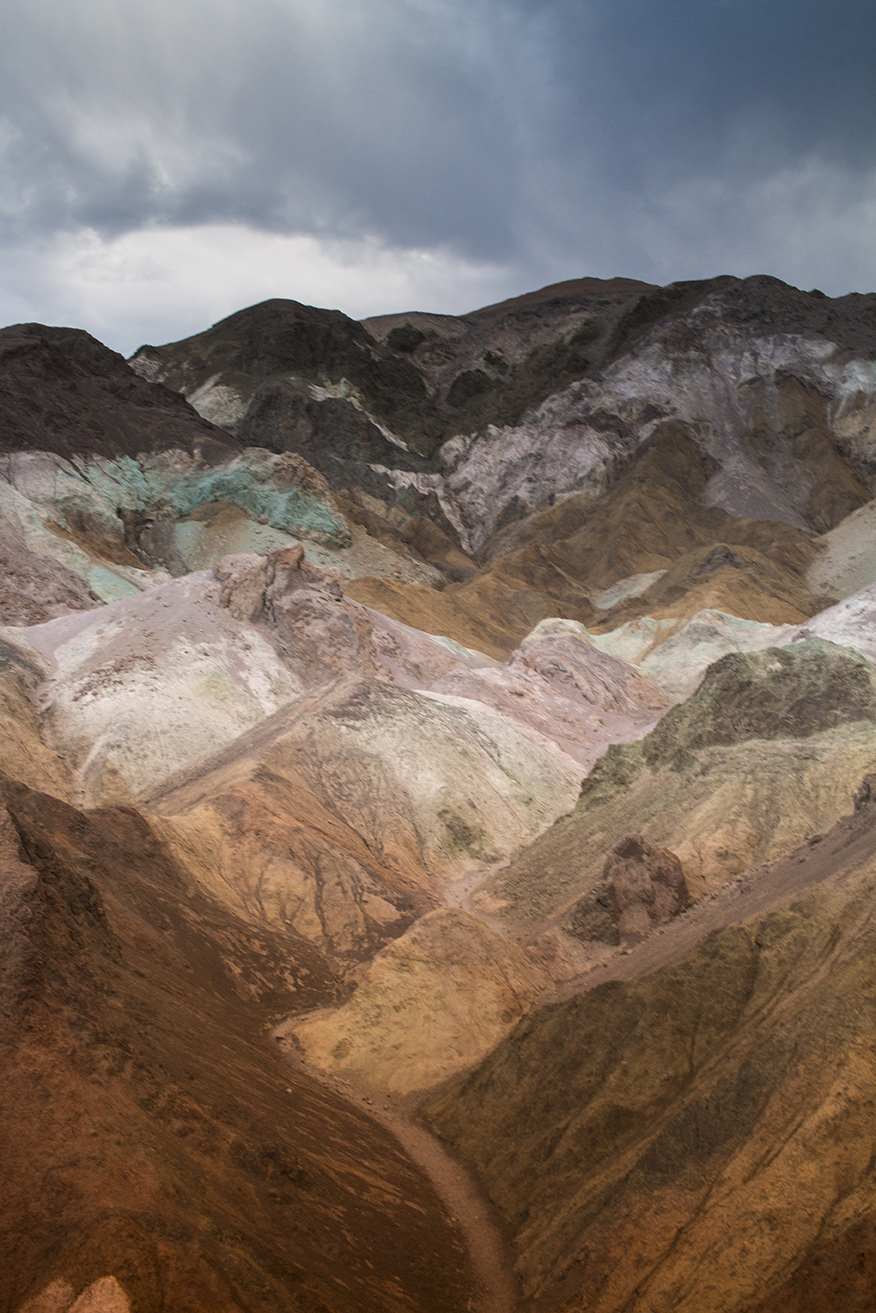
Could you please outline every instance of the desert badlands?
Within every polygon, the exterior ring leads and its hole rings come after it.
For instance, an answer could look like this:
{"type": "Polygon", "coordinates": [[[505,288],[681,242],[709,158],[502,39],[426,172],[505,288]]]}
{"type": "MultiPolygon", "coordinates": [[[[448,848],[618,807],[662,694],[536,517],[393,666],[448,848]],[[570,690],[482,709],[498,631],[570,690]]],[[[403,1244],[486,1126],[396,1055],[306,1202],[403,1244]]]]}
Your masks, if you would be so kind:
{"type": "Polygon", "coordinates": [[[409,312],[364,321],[278,299],[244,310],[185,341],[141,348],[127,362],[81,330],[26,324],[0,330],[0,835],[1,1313],[825,1313],[872,1311],[876,1285],[876,294],[830,298],[764,277],[669,284],[580,278],[459,317],[409,312]]]}

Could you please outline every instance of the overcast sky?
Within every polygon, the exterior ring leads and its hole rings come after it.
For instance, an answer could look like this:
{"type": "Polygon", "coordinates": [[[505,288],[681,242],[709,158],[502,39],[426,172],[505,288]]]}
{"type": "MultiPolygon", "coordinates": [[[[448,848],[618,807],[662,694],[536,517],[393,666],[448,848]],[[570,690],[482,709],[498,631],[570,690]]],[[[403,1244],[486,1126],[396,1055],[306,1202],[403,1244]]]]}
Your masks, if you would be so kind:
{"type": "Polygon", "coordinates": [[[84,327],[118,350],[181,338],[248,304],[276,295],[339,308],[356,317],[410,308],[459,313],[566,277],[623,275],[653,281],[763,272],[835,295],[876,289],[876,6],[873,0],[0,0],[0,271],[0,323],[33,320],[84,327]]]}

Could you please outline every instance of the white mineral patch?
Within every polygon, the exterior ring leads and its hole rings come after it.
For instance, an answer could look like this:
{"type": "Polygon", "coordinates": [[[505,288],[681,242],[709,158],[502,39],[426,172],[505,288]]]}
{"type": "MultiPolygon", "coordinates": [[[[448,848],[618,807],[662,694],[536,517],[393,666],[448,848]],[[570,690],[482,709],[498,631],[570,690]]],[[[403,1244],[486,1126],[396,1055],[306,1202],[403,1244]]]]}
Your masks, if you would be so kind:
{"type": "Polygon", "coordinates": [[[807,572],[806,582],[811,591],[844,598],[876,581],[876,501],[871,501],[850,514],[818,540],[823,550],[807,572]]]}
{"type": "Polygon", "coordinates": [[[225,384],[218,383],[219,375],[215,374],[200,386],[185,394],[188,401],[202,418],[221,427],[232,429],[245,413],[248,405],[237,389],[225,384]]]}
{"type": "Polygon", "coordinates": [[[450,882],[493,862],[505,860],[575,804],[584,770],[547,738],[477,702],[431,696],[382,683],[349,679],[315,690],[273,723],[250,749],[246,739],[238,746],[242,755],[254,752],[280,775],[290,764],[340,819],[357,831],[375,854],[391,865],[410,852],[434,878],[450,882]]]}
{"type": "Polygon", "coordinates": [[[168,777],[213,753],[300,694],[301,686],[257,627],[237,621],[219,603],[221,585],[210,575],[200,572],[120,603],[16,631],[53,666],[53,673],[40,690],[40,715],[44,734],[75,775],[78,798],[84,806],[132,800],[160,786],[168,777]]]}
{"type": "Polygon", "coordinates": [[[707,667],[728,653],[754,651],[787,644],[797,632],[797,626],[778,626],[746,620],[712,609],[704,609],[693,616],[683,627],[652,649],[639,663],[639,667],[666,696],[677,702],[683,701],[697,690],[707,667]]]}
{"type": "Polygon", "coordinates": [[[609,588],[591,593],[589,601],[599,609],[609,610],[620,602],[627,599],[641,596],[666,573],[665,569],[651,572],[635,574],[622,579],[609,588]]]}
{"type": "Polygon", "coordinates": [[[871,465],[876,454],[876,362],[855,360],[845,366],[837,382],[836,394],[829,412],[831,428],[838,440],[840,447],[854,459],[871,465]]]}
{"type": "Polygon", "coordinates": [[[794,639],[815,636],[858,651],[870,661],[876,662],[876,583],[872,583],[834,606],[820,613],[793,631],[794,639]]]}
{"type": "Polygon", "coordinates": [[[602,634],[588,634],[589,641],[601,651],[633,666],[639,666],[647,654],[678,628],[678,621],[672,618],[658,619],[645,615],[625,623],[618,628],[602,634]]]}
{"type": "Polygon", "coordinates": [[[707,667],[729,652],[758,650],[790,643],[799,632],[799,626],[774,626],[747,620],[712,609],[703,609],[680,627],[677,620],[670,618],[658,620],[647,614],[604,634],[591,634],[584,626],[570,620],[550,619],[541,622],[521,644],[521,653],[529,653],[549,636],[566,634],[590,645],[628,668],[632,667],[648,680],[652,686],[672,702],[682,702],[696,690],[707,667]]]}

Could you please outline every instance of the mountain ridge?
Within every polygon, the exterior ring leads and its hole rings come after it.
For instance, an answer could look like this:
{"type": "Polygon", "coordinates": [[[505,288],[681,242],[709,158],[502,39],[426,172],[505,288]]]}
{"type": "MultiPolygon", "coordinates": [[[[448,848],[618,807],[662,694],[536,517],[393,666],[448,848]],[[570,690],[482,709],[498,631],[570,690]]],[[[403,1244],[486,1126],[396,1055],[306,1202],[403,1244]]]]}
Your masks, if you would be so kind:
{"type": "Polygon", "coordinates": [[[362,321],[279,298],[240,311],[192,338],[119,357],[79,330],[27,325],[0,330],[0,559],[7,574],[0,595],[0,1043],[4,1056],[0,1309],[12,1313],[369,1313],[572,1313],[572,1309],[756,1313],[870,1309],[876,1248],[872,798],[876,776],[876,295],[830,298],[759,275],[652,286],[625,279],[572,279],[458,317],[406,312],[362,321]]]}

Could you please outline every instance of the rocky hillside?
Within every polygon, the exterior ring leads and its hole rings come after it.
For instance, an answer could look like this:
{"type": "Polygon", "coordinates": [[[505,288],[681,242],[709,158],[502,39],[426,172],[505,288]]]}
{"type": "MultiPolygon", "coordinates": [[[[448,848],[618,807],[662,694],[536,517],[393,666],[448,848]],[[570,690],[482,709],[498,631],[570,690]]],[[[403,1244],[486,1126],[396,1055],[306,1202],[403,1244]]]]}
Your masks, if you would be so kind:
{"type": "Polygon", "coordinates": [[[876,294],[831,299],[758,276],[667,286],[581,278],[458,317],[409,312],[365,321],[279,299],[247,309],[181,343],[142,347],[128,363],[79,330],[27,325],[0,330],[0,803],[0,1046],[2,1050],[0,1313],[462,1313],[791,1313],[870,1310],[876,1272],[873,878],[876,775],[876,294]]]}

